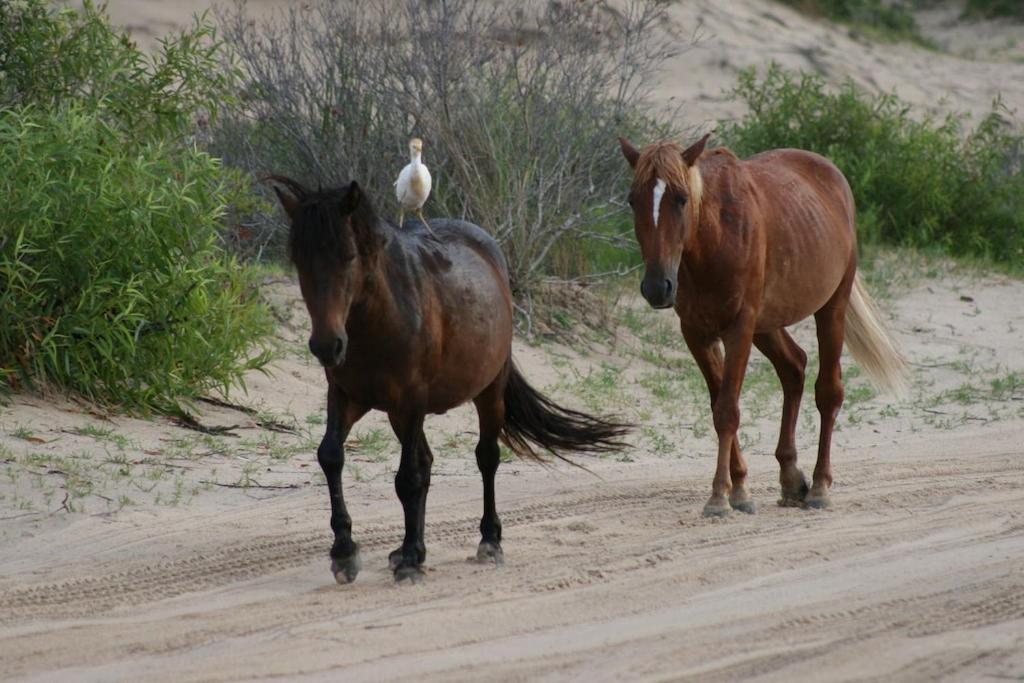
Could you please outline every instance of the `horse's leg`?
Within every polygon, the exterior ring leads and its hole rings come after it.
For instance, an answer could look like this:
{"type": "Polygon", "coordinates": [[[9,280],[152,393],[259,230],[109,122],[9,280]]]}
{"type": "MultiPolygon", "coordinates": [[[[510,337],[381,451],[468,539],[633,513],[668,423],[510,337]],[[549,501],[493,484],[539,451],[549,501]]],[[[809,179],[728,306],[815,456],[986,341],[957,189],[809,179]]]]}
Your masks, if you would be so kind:
{"type": "Polygon", "coordinates": [[[484,563],[493,563],[499,565],[503,563],[503,552],[500,544],[502,528],[496,509],[494,482],[500,459],[500,449],[498,438],[505,419],[504,391],[507,378],[504,370],[492,384],[474,399],[479,421],[479,440],[475,451],[478,468],[481,474],[483,486],[483,514],[480,524],[481,540],[476,554],[477,561],[484,563]]]}
{"type": "Polygon", "coordinates": [[[821,421],[817,461],[814,471],[811,489],[804,502],[808,507],[822,509],[829,506],[828,491],[833,479],[830,457],[831,439],[835,422],[844,399],[841,366],[841,359],[845,330],[845,316],[855,272],[852,268],[837,291],[826,305],[815,314],[820,361],[819,371],[815,386],[815,398],[821,421]]]}
{"type": "MultiPolygon", "coordinates": [[[[684,331],[684,337],[708,387],[711,405],[713,411],[718,396],[722,380],[723,366],[723,356],[722,351],[716,340],[708,340],[687,336],[684,331]]],[[[748,492],[745,484],[747,473],[747,466],[739,447],[738,439],[734,439],[730,455],[730,473],[732,485],[729,497],[729,504],[734,509],[750,514],[756,512],[756,507],[748,492]]]]}
{"type": "Polygon", "coordinates": [[[420,452],[420,465],[424,474],[423,486],[420,498],[418,526],[418,547],[423,550],[419,558],[421,564],[425,559],[425,516],[427,495],[430,483],[430,478],[433,460],[433,455],[425,436],[424,432],[421,427],[419,444],[420,452]]]}
{"type": "Polygon", "coordinates": [[[426,552],[423,536],[426,498],[429,487],[432,456],[423,433],[424,414],[418,413],[408,416],[389,414],[392,426],[401,443],[401,460],[395,479],[396,492],[403,506],[405,521],[405,536],[401,547],[389,555],[389,562],[397,581],[408,579],[415,582],[424,576],[420,566],[425,560],[426,552]]]}
{"type": "Polygon", "coordinates": [[[815,387],[815,399],[821,420],[817,462],[814,471],[811,489],[805,500],[806,506],[821,509],[829,506],[828,490],[832,482],[832,470],[830,458],[831,439],[835,422],[844,399],[840,359],[844,338],[845,305],[841,307],[827,307],[815,314],[819,347],[820,365],[815,387]]]}
{"type": "MultiPolygon", "coordinates": [[[[703,511],[704,516],[726,516],[731,510],[727,497],[731,495],[733,487],[731,471],[733,449],[739,447],[736,440],[740,416],[739,411],[739,396],[752,344],[753,330],[753,317],[741,315],[738,321],[723,337],[725,353],[722,365],[722,380],[712,408],[714,425],[719,439],[716,472],[713,481],[712,494],[703,511]]],[[[746,474],[744,465],[742,474],[746,474]]]]}
{"type": "Polygon", "coordinates": [[[806,354],[784,328],[774,332],[755,335],[754,344],[772,363],[782,384],[783,396],[782,418],[778,442],[775,454],[780,466],[780,480],[782,495],[779,504],[785,506],[802,505],[808,491],[805,475],[797,468],[797,452],[795,442],[795,433],[803,390],[807,358],[806,354]]]}
{"type": "Polygon", "coordinates": [[[327,481],[331,506],[330,524],[335,536],[330,553],[332,560],[331,568],[337,582],[342,584],[354,581],[360,569],[359,549],[351,535],[351,519],[344,501],[341,477],[344,461],[344,442],[352,427],[368,410],[350,402],[339,387],[329,383],[328,391],[326,431],[317,451],[318,460],[327,481]]]}

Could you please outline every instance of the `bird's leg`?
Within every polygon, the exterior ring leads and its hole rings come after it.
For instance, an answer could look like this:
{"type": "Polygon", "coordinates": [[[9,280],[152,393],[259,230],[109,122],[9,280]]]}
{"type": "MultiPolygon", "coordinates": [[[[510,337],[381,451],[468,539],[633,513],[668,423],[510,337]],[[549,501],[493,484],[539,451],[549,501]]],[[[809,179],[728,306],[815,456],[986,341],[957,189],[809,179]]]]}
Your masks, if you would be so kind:
{"type": "Polygon", "coordinates": [[[438,236],[434,232],[425,218],[422,213],[422,209],[418,209],[417,214],[420,220],[427,229],[430,234],[436,238],[438,236]]]}
{"type": "Polygon", "coordinates": [[[400,213],[398,221],[398,225],[400,228],[403,227],[404,223],[404,209],[400,209],[400,213]]]}

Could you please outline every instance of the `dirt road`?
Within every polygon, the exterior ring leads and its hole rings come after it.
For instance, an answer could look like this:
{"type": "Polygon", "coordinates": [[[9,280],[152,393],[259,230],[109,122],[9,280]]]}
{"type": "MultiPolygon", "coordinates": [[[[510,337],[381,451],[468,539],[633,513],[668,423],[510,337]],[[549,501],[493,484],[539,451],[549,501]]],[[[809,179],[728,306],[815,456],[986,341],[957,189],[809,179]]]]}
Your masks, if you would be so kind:
{"type": "Polygon", "coordinates": [[[354,585],[334,586],[327,565],[326,497],[312,488],[212,514],[123,515],[114,523],[88,517],[49,535],[22,539],[4,553],[0,601],[0,658],[5,676],[20,680],[245,680],[274,677],[332,680],[506,680],[829,679],[872,678],[919,680],[1024,677],[1024,464],[1020,426],[966,433],[844,453],[836,459],[835,509],[822,512],[778,508],[774,461],[762,456],[752,462],[752,491],[760,506],[759,514],[712,521],[699,517],[710,475],[710,459],[634,466],[599,462],[597,478],[525,467],[498,479],[507,561],[501,568],[471,564],[479,512],[479,485],[469,474],[435,481],[428,513],[428,579],[420,585],[393,585],[385,557],[402,536],[397,506],[383,481],[353,505],[357,537],[363,544],[364,570],[354,585]]]}

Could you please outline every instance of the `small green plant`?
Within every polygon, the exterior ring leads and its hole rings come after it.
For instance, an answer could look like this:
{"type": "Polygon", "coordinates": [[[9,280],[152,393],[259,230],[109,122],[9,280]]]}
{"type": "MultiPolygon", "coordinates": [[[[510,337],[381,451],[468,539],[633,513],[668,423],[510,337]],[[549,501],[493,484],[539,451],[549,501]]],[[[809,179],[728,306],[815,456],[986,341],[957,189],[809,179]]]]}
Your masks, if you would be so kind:
{"type": "Polygon", "coordinates": [[[1017,398],[1021,398],[1024,391],[1024,376],[1016,372],[1009,372],[1006,375],[992,379],[990,383],[992,398],[1002,400],[1017,398]]]}
{"type": "Polygon", "coordinates": [[[111,443],[121,451],[123,451],[131,445],[132,441],[126,436],[117,432],[112,428],[104,427],[100,427],[93,425],[88,425],[72,430],[77,434],[83,436],[87,436],[98,441],[111,443]]]}
{"type": "Polygon", "coordinates": [[[385,430],[377,428],[371,428],[351,435],[348,441],[348,448],[363,455],[371,461],[378,461],[386,458],[389,444],[391,440],[385,430]]]}
{"type": "Polygon", "coordinates": [[[31,429],[23,425],[17,425],[10,433],[13,437],[28,441],[36,439],[35,434],[31,429]]]}

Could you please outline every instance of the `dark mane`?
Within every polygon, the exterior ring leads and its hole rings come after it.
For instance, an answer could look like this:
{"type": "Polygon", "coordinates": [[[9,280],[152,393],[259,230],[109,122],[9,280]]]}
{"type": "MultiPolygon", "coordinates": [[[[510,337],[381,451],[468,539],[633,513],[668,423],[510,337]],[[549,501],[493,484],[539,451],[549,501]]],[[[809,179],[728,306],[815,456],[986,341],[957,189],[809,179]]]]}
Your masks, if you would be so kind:
{"type": "Polygon", "coordinates": [[[354,247],[364,254],[371,249],[374,241],[369,235],[378,224],[378,218],[370,200],[356,183],[341,187],[321,189],[311,191],[296,181],[282,176],[268,176],[268,180],[276,181],[288,188],[295,197],[296,203],[290,214],[292,220],[287,245],[290,260],[296,265],[309,264],[315,260],[346,261],[355,256],[354,247]]]}

